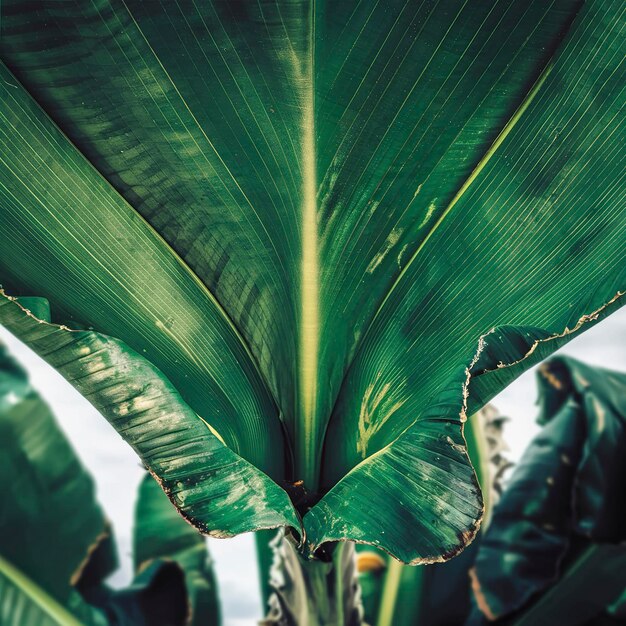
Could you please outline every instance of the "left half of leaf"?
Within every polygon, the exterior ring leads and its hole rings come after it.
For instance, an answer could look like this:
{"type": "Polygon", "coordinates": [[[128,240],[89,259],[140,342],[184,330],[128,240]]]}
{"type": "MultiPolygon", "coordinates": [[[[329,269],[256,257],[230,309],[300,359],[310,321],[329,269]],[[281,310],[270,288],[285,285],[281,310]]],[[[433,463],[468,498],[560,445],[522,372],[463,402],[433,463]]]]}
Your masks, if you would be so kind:
{"type": "Polygon", "coordinates": [[[3,80],[0,90],[0,198],[3,207],[0,234],[0,281],[8,290],[0,303],[0,322],[56,368],[83,393],[132,446],[185,517],[204,533],[222,537],[264,528],[301,525],[287,494],[275,481],[285,477],[285,446],[279,412],[244,341],[215,299],[152,228],[121,198],[65,137],[4,67],[0,67],[3,80]],[[45,296],[47,301],[30,297],[19,303],[8,295],[45,296]]]}

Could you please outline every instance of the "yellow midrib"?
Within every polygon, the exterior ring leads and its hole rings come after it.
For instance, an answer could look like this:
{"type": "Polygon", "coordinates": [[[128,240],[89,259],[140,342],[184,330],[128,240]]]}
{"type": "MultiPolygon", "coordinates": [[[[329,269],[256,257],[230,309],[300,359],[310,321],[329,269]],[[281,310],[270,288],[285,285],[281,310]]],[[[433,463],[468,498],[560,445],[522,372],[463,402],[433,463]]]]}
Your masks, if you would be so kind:
{"type": "Polygon", "coordinates": [[[302,123],[302,163],[303,185],[302,194],[301,307],[301,314],[299,356],[299,404],[302,433],[298,448],[303,457],[299,462],[300,478],[311,488],[316,481],[315,470],[316,465],[315,438],[314,430],[316,409],[319,341],[319,268],[317,214],[317,183],[315,137],[314,100],[314,43],[315,31],[314,16],[315,8],[312,2],[312,7],[309,50],[310,54],[308,66],[306,70],[306,92],[303,98],[302,123]]]}

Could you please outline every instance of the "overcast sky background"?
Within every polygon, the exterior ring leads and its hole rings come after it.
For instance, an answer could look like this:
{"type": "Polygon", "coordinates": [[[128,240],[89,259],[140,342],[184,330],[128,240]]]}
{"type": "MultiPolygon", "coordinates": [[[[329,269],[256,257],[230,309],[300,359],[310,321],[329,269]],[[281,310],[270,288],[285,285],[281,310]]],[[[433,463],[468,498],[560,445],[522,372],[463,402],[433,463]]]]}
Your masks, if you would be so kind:
{"type": "MultiPolygon", "coordinates": [[[[121,568],[111,577],[111,583],[120,587],[131,580],[131,534],[135,496],[143,471],[136,455],[97,411],[57,373],[0,326],[0,339],[8,344],[13,354],[28,371],[32,383],[51,406],[60,424],[72,442],[78,454],[95,479],[98,497],[113,524],[118,546],[121,568]]],[[[253,535],[249,534],[230,539],[209,539],[209,547],[215,563],[220,590],[225,626],[255,626],[262,615],[259,584],[253,535]]],[[[626,371],[626,306],[601,323],[580,335],[559,351],[590,364],[626,371]]],[[[492,401],[501,413],[510,417],[505,432],[511,460],[517,460],[538,429],[534,421],[537,413],[536,404],[535,368],[531,368],[492,401]]]]}

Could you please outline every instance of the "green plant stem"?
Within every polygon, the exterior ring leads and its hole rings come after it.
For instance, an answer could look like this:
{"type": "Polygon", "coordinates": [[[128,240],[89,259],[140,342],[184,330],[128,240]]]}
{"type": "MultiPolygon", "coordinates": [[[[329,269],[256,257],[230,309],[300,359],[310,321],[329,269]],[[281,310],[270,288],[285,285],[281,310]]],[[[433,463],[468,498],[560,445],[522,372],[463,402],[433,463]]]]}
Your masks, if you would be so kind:
{"type": "Polygon", "coordinates": [[[271,577],[271,585],[274,593],[271,612],[265,624],[278,624],[292,626],[357,626],[361,624],[362,612],[356,574],[354,544],[347,542],[340,542],[333,544],[328,552],[328,559],[305,560],[299,553],[294,541],[280,532],[273,543],[274,559],[271,577]]]}
{"type": "Polygon", "coordinates": [[[379,612],[376,626],[392,626],[396,603],[400,585],[403,565],[399,562],[395,560],[390,560],[387,567],[386,575],[384,581],[379,612]]]}
{"type": "Polygon", "coordinates": [[[375,626],[414,626],[420,622],[423,602],[425,566],[407,566],[393,559],[389,559],[381,596],[380,606],[375,626]]]}
{"type": "Polygon", "coordinates": [[[464,426],[464,435],[466,442],[468,454],[474,468],[482,492],[484,508],[484,513],[482,523],[483,530],[488,526],[491,513],[491,485],[489,453],[480,414],[475,412],[467,421],[464,426]]]}

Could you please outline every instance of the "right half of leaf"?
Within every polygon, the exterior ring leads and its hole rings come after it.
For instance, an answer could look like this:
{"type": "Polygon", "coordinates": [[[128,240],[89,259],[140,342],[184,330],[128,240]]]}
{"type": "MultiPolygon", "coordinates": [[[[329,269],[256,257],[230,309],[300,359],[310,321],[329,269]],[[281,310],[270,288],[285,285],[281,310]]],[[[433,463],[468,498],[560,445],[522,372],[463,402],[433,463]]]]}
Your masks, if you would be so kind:
{"type": "MultiPolygon", "coordinates": [[[[473,536],[481,512],[480,497],[462,440],[465,395],[464,372],[470,375],[487,343],[505,344],[517,328],[534,327],[548,336],[573,336],[605,308],[616,310],[626,289],[626,213],[623,208],[626,174],[619,153],[625,125],[623,80],[626,22],[623,3],[609,1],[588,2],[575,19],[565,39],[507,125],[433,227],[381,305],[348,371],[326,436],[325,461],[327,495],[305,517],[308,541],[315,546],[329,539],[350,538],[377,544],[406,561],[428,560],[434,555],[453,554],[473,536]],[[427,528],[406,538],[400,519],[410,519],[427,528]],[[503,342],[492,329],[506,326],[503,342]]],[[[490,354],[491,368],[498,368],[498,354],[490,354]]],[[[523,359],[528,352],[525,347],[514,359],[523,359]]]]}

